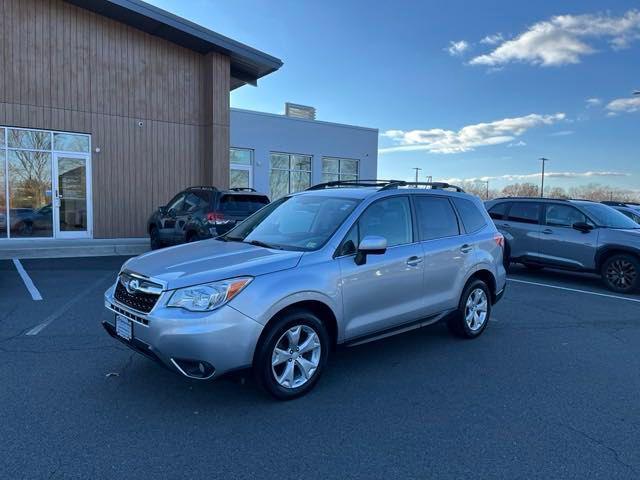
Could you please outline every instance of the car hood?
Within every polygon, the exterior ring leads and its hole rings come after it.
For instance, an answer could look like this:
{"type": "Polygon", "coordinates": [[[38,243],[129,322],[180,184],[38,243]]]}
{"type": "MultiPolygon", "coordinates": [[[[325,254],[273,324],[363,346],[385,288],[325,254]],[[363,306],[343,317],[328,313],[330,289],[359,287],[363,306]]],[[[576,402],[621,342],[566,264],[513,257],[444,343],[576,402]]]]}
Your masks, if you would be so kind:
{"type": "Polygon", "coordinates": [[[123,270],[147,276],[164,282],[169,290],[241,276],[258,276],[292,268],[297,265],[304,252],[286,251],[264,248],[240,242],[226,242],[210,239],[154,251],[132,258],[124,264],[123,270]]]}

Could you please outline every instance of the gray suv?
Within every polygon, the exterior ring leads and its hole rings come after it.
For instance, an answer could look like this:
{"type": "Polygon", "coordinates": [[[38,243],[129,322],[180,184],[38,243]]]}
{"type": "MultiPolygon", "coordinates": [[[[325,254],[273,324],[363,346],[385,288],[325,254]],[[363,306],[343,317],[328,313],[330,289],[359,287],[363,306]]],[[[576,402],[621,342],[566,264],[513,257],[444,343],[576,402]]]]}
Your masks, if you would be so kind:
{"type": "Polygon", "coordinates": [[[404,181],[363,181],[355,182],[330,182],[274,201],[219,238],[154,251],[126,261],[114,285],[105,293],[105,306],[113,314],[102,324],[110,335],[184,376],[197,379],[214,378],[233,370],[252,367],[259,383],[279,400],[292,398],[308,392],[319,378],[332,348],[339,344],[356,345],[446,319],[453,332],[465,338],[477,338],[487,326],[493,304],[499,300],[505,288],[505,272],[502,261],[504,241],[478,199],[446,184],[420,184],[425,188],[412,188],[404,181]]]}
{"type": "Polygon", "coordinates": [[[585,200],[564,200],[533,198],[502,198],[486,202],[486,207],[499,230],[505,237],[505,264],[518,261],[531,269],[551,267],[569,270],[599,273],[607,287],[615,292],[628,293],[640,287],[640,225],[609,206],[585,200]]]}

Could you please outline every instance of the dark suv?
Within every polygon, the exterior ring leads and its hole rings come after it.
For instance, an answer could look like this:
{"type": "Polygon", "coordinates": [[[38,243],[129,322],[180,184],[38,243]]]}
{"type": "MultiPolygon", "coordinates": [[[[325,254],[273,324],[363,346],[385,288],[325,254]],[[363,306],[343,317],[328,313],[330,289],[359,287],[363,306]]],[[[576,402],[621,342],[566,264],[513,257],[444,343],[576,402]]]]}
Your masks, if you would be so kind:
{"type": "Polygon", "coordinates": [[[219,190],[214,187],[198,186],[189,188],[179,193],[164,206],[159,207],[150,217],[147,228],[150,238],[151,249],[156,249],[164,246],[196,241],[217,236],[226,232],[238,223],[269,203],[268,197],[249,188],[236,188],[228,190],[219,190]]]}
{"type": "Polygon", "coordinates": [[[539,198],[501,198],[487,202],[485,205],[498,229],[505,236],[505,262],[519,262],[531,269],[549,267],[599,273],[607,287],[617,292],[628,293],[640,287],[640,226],[618,211],[606,205],[586,200],[563,200],[539,198]]]}

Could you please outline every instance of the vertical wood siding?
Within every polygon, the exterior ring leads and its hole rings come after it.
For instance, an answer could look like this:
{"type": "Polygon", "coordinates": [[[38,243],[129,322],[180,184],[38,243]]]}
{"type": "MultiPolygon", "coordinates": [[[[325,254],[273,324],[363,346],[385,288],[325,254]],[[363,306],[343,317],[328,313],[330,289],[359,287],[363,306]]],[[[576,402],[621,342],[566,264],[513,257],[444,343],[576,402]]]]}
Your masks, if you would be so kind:
{"type": "Polygon", "coordinates": [[[94,238],[145,236],[146,219],[157,206],[165,203],[179,190],[193,184],[211,184],[222,187],[228,186],[229,108],[229,58],[214,52],[205,56],[59,0],[0,0],[0,125],[88,133],[92,135],[93,148],[100,147],[100,153],[92,153],[93,187],[94,238]]]}

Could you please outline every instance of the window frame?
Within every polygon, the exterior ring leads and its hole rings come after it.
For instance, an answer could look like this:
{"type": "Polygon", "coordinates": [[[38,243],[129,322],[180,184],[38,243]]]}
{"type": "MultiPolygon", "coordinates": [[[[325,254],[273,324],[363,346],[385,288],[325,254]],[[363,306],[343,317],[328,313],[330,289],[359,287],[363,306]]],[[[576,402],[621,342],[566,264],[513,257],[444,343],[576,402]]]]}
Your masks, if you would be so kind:
{"type": "Polygon", "coordinates": [[[348,181],[358,181],[360,178],[360,159],[351,158],[345,157],[323,156],[321,159],[321,175],[324,176],[325,174],[330,175],[336,175],[338,180],[329,180],[332,181],[343,181],[343,176],[355,176],[355,179],[347,180],[348,181]],[[355,175],[342,172],[342,161],[351,161],[356,162],[356,171],[355,175]],[[338,172],[331,172],[325,171],[324,166],[324,160],[334,160],[338,161],[338,172]]]}
{"type": "Polygon", "coordinates": [[[415,209],[413,201],[413,195],[409,194],[402,194],[400,195],[392,195],[379,198],[366,205],[357,217],[349,227],[339,243],[333,254],[333,258],[336,259],[353,256],[357,254],[358,245],[356,245],[356,252],[349,254],[340,254],[345,241],[352,229],[356,226],[358,233],[358,242],[360,242],[360,228],[359,223],[362,217],[370,207],[381,201],[383,201],[398,198],[407,198],[409,202],[412,234],[411,235],[411,242],[386,247],[387,249],[421,243],[417,237],[417,229],[415,209]]]}

